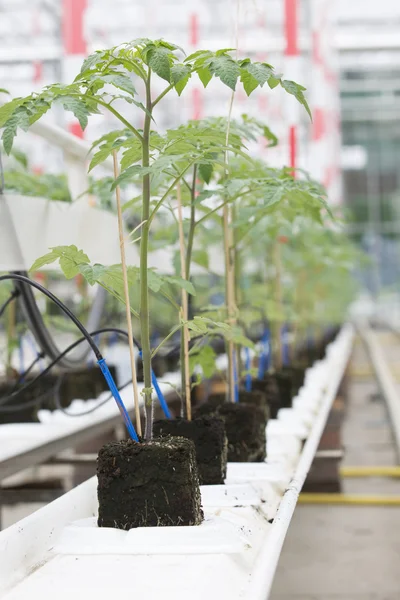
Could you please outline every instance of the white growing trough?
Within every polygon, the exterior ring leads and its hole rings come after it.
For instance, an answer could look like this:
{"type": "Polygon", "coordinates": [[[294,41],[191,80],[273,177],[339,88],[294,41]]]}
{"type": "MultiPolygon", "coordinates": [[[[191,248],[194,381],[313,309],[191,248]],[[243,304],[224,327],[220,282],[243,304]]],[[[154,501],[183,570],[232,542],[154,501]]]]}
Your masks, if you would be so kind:
{"type": "Polygon", "coordinates": [[[122,597],[181,600],[198,600],[206,598],[222,600],[264,600],[268,598],[283,542],[302,486],[311,464],[330,409],[350,356],[353,337],[353,328],[347,324],[327,350],[326,358],[308,371],[306,383],[295,400],[293,409],[283,411],[267,427],[267,461],[263,463],[229,463],[226,485],[202,487],[202,498],[206,521],[198,527],[148,528],[133,529],[128,532],[96,526],[97,505],[96,478],[91,479],[0,534],[0,597],[5,600],[20,600],[55,597],[60,600],[93,596],[98,600],[122,597]]]}

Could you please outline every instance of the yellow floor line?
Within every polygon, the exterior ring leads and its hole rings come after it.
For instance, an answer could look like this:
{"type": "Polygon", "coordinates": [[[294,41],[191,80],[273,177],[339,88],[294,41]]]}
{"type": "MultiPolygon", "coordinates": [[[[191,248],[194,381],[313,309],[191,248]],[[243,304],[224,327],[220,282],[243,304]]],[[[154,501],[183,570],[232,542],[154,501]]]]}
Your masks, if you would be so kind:
{"type": "Polygon", "coordinates": [[[347,494],[311,493],[302,493],[299,497],[299,504],[317,504],[346,505],[397,506],[400,506],[400,496],[358,495],[347,494]]]}
{"type": "Polygon", "coordinates": [[[355,478],[362,477],[400,477],[400,466],[341,466],[340,469],[340,475],[343,477],[355,478]]]}

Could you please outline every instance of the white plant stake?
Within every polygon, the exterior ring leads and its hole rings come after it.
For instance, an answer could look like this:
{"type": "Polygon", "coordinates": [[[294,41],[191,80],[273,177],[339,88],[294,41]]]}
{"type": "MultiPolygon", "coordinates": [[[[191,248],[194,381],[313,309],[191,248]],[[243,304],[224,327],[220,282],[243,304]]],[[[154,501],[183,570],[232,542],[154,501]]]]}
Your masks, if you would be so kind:
{"type": "MultiPolygon", "coordinates": [[[[184,349],[183,347],[184,365],[180,366],[184,370],[186,413],[186,416],[189,421],[191,420],[191,398],[189,360],[189,332],[186,323],[188,320],[188,297],[187,292],[182,286],[181,295],[182,300],[181,317],[185,323],[183,326],[183,339],[184,349]]],[[[180,183],[178,181],[177,188],[178,220],[179,228],[180,253],[181,271],[181,277],[186,280],[186,267],[183,224],[182,208],[180,183]]]]}
{"type": "MultiPolygon", "coordinates": [[[[137,384],[137,380],[135,358],[135,352],[133,342],[132,319],[131,317],[127,269],[126,265],[125,250],[123,231],[123,225],[120,194],[120,189],[117,185],[115,190],[116,194],[118,221],[121,261],[124,288],[124,292],[126,309],[126,315],[128,331],[130,358],[133,387],[136,427],[139,438],[142,436],[139,402],[139,396],[137,384]]],[[[117,152],[113,150],[114,175],[115,179],[119,176],[119,172],[117,156],[117,152]]]]}

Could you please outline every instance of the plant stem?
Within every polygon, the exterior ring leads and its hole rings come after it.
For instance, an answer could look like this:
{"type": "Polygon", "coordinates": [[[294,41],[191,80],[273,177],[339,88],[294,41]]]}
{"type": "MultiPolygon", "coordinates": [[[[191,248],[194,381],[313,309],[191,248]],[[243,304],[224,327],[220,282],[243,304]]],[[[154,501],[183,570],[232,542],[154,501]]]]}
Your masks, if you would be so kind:
{"type": "Polygon", "coordinates": [[[274,242],[273,253],[273,261],[275,269],[275,299],[278,316],[278,319],[275,325],[275,367],[276,370],[280,370],[282,366],[282,351],[281,328],[282,325],[281,320],[282,303],[281,266],[281,259],[280,244],[278,240],[274,242]]]}
{"type": "MultiPolygon", "coordinates": [[[[145,440],[148,441],[152,439],[152,431],[153,409],[151,379],[151,359],[150,336],[149,307],[148,272],[148,251],[150,204],[151,196],[150,179],[150,175],[146,174],[143,178],[142,187],[142,213],[141,220],[143,221],[140,245],[140,307],[139,312],[140,316],[141,336],[143,366],[145,413],[146,418],[145,423],[145,440]]],[[[149,68],[148,77],[146,82],[146,106],[147,112],[145,116],[143,131],[142,152],[142,167],[148,167],[150,162],[149,142],[150,138],[151,112],[152,108],[151,103],[151,71],[149,68]]]]}
{"type": "MultiPolygon", "coordinates": [[[[189,361],[189,331],[186,323],[188,319],[188,295],[186,290],[182,288],[181,295],[182,300],[181,317],[184,322],[181,332],[181,350],[180,354],[181,358],[182,390],[182,416],[184,416],[184,408],[186,408],[186,417],[190,422],[191,418],[191,395],[190,384],[189,361]]],[[[181,272],[181,278],[186,279],[187,266],[185,263],[185,253],[184,240],[183,221],[181,195],[180,185],[178,182],[177,187],[178,217],[180,250],[181,272]]]]}
{"type": "Polygon", "coordinates": [[[191,197],[190,210],[190,223],[187,246],[186,255],[186,264],[185,277],[188,281],[190,278],[190,274],[191,260],[196,223],[195,219],[196,215],[195,201],[196,187],[197,170],[197,166],[195,163],[193,171],[193,176],[190,199],[191,197]]]}
{"type": "MultiPolygon", "coordinates": [[[[233,244],[232,217],[231,208],[228,204],[224,204],[223,211],[223,236],[225,264],[225,275],[226,301],[228,312],[228,322],[232,327],[236,322],[236,316],[235,293],[234,274],[235,250],[233,244]]],[[[234,362],[235,358],[234,351],[234,342],[230,339],[227,343],[228,367],[228,397],[231,402],[235,402],[235,371],[234,362]]],[[[230,126],[234,96],[234,92],[232,92],[229,106],[226,136],[226,146],[228,146],[229,140],[230,126]]],[[[225,179],[229,176],[228,162],[228,151],[225,151],[224,159],[225,171],[225,179]]]]}
{"type": "MultiPolygon", "coordinates": [[[[128,328],[128,336],[130,356],[130,361],[132,377],[135,414],[136,426],[139,437],[142,437],[142,432],[140,416],[139,400],[139,396],[137,384],[137,379],[135,357],[135,352],[133,342],[132,317],[131,318],[128,277],[126,262],[123,225],[121,205],[120,188],[116,185],[116,195],[118,222],[120,249],[122,273],[123,279],[127,326],[128,328]]],[[[117,155],[117,151],[114,149],[113,154],[114,178],[117,179],[119,172],[117,155]]]]}

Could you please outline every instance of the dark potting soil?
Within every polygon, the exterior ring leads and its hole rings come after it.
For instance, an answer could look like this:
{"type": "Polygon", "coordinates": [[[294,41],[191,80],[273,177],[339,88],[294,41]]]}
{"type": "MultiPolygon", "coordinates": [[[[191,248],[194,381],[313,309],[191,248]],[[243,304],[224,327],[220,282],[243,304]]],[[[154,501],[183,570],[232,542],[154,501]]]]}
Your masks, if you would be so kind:
{"type": "Polygon", "coordinates": [[[203,519],[194,443],[187,438],[170,436],[140,443],[129,440],[108,443],[102,447],[99,453],[97,467],[99,512],[98,527],[112,527],[126,530],[137,527],[199,525],[203,519]]]}
{"type": "Polygon", "coordinates": [[[199,407],[196,411],[195,416],[199,414],[209,414],[221,416],[225,421],[225,427],[228,440],[228,462],[260,462],[264,460],[266,456],[266,436],[265,432],[266,424],[266,413],[264,409],[252,404],[236,403],[226,402],[223,394],[217,394],[210,397],[208,401],[199,407]]]}
{"type": "Polygon", "coordinates": [[[281,370],[274,373],[275,378],[278,386],[280,399],[280,408],[292,408],[293,390],[293,382],[291,374],[283,370],[281,370]]]}
{"type": "Polygon", "coordinates": [[[269,418],[276,419],[278,411],[281,406],[280,403],[280,395],[278,385],[276,379],[270,374],[266,374],[264,378],[260,379],[256,378],[252,379],[252,390],[262,392],[266,398],[266,402],[269,408],[269,418]]]}
{"type": "Polygon", "coordinates": [[[239,403],[225,403],[220,408],[218,414],[224,418],[226,431],[228,439],[228,462],[262,462],[266,457],[266,424],[265,413],[262,408],[248,404],[243,404],[239,403]]]}
{"type": "Polygon", "coordinates": [[[175,419],[161,420],[153,422],[153,433],[156,437],[168,435],[185,437],[193,441],[195,446],[199,479],[201,485],[223,484],[226,476],[228,444],[225,429],[225,425],[224,421],[221,417],[213,416],[201,416],[190,421],[179,417],[175,419]]]}

